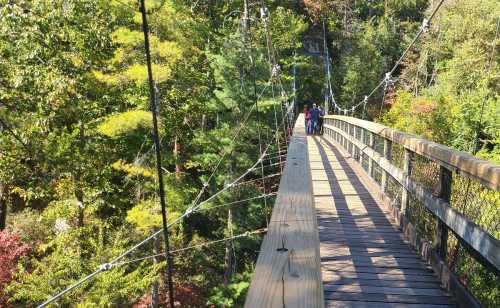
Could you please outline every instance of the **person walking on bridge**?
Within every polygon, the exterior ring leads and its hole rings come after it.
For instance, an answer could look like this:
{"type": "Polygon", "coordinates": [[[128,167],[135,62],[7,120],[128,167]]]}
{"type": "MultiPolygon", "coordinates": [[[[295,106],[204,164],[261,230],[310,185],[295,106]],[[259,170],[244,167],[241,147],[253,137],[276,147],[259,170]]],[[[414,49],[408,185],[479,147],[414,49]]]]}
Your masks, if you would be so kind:
{"type": "Polygon", "coordinates": [[[318,122],[317,133],[321,135],[323,134],[323,127],[325,112],[322,108],[321,106],[318,107],[319,111],[319,118],[318,122]]]}
{"type": "Polygon", "coordinates": [[[311,132],[311,126],[312,128],[311,121],[311,114],[309,110],[308,105],[306,105],[304,106],[304,110],[305,124],[306,134],[310,134],[311,132]]]}
{"type": "Polygon", "coordinates": [[[317,131],[320,114],[320,110],[318,108],[316,104],[314,104],[312,110],[310,111],[311,115],[312,129],[311,133],[316,133],[317,131]]]}

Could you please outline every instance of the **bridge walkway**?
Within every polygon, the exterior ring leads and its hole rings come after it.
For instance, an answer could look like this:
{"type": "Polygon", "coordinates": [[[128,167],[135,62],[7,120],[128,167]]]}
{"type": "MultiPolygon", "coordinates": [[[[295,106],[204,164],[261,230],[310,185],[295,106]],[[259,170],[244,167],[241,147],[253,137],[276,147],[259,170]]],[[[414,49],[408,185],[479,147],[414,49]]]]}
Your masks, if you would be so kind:
{"type": "Polygon", "coordinates": [[[441,308],[453,306],[451,296],[440,288],[440,284],[431,267],[423,261],[405,240],[392,217],[375,194],[376,185],[359,166],[349,161],[350,156],[323,136],[307,136],[309,164],[311,172],[314,201],[316,212],[320,244],[321,272],[325,303],[325,307],[426,307],[441,308]]]}

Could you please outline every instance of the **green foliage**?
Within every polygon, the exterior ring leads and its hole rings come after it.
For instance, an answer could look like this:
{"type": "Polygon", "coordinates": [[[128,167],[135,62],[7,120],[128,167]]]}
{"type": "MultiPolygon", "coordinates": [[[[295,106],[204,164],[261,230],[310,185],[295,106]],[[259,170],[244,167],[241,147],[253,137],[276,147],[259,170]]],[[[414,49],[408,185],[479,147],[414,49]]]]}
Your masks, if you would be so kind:
{"type": "Polygon", "coordinates": [[[396,93],[396,99],[391,109],[383,115],[382,121],[389,126],[421,136],[429,140],[433,140],[442,144],[448,144],[452,135],[452,129],[457,120],[453,115],[452,108],[452,104],[446,97],[442,97],[437,100],[431,100],[424,98],[414,99],[411,93],[401,90],[396,93]]]}
{"type": "Polygon", "coordinates": [[[207,305],[214,305],[217,307],[243,307],[244,302],[246,294],[250,285],[251,273],[247,272],[241,274],[235,275],[229,284],[219,287],[214,288],[211,295],[208,300],[207,305]]]}

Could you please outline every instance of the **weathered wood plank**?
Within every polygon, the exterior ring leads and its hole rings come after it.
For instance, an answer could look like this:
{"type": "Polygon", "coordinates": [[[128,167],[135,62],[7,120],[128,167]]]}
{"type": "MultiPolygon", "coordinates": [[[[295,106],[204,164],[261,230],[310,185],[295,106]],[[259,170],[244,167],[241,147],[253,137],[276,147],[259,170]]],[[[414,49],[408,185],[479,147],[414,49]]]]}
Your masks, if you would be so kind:
{"type": "Polygon", "coordinates": [[[410,295],[388,294],[366,293],[337,292],[336,292],[325,292],[325,299],[329,300],[352,301],[377,302],[387,303],[388,302],[392,302],[408,304],[423,304],[446,305],[450,305],[450,298],[447,296],[422,296],[410,295]]]}
{"type": "Polygon", "coordinates": [[[376,286],[381,287],[404,288],[414,288],[435,289],[439,289],[440,287],[439,283],[435,281],[411,281],[405,280],[403,276],[401,280],[391,280],[369,279],[340,278],[334,279],[323,279],[324,285],[339,285],[362,286],[376,286]]]}
{"type": "Polygon", "coordinates": [[[260,252],[244,307],[323,307],[324,303],[320,269],[319,248],[319,243],[315,213],[313,207],[311,176],[308,159],[307,142],[304,132],[304,120],[299,117],[287,154],[287,163],[284,169],[267,234],[261,246],[260,252]]]}
{"type": "Polygon", "coordinates": [[[363,261],[354,262],[338,261],[322,260],[322,269],[325,270],[356,271],[361,272],[384,273],[417,273],[415,274],[428,273],[433,274],[432,268],[426,266],[421,263],[406,263],[400,262],[401,263],[382,262],[361,262],[363,261]]]}
{"type": "Polygon", "coordinates": [[[333,301],[327,300],[325,306],[329,308],[450,308],[456,306],[450,305],[443,305],[421,304],[396,303],[367,302],[351,301],[333,301]]]}
{"type": "Polygon", "coordinates": [[[375,286],[351,285],[344,284],[338,285],[325,284],[324,287],[325,292],[339,292],[362,293],[369,293],[399,295],[431,296],[445,296],[445,293],[438,288],[430,288],[425,289],[421,288],[391,287],[375,286]]]}
{"type": "Polygon", "coordinates": [[[397,281],[430,282],[435,282],[436,280],[435,275],[427,275],[405,274],[394,274],[372,273],[346,272],[324,271],[323,270],[322,275],[324,281],[327,282],[333,279],[346,279],[350,278],[355,279],[369,279],[377,281],[397,281]]]}

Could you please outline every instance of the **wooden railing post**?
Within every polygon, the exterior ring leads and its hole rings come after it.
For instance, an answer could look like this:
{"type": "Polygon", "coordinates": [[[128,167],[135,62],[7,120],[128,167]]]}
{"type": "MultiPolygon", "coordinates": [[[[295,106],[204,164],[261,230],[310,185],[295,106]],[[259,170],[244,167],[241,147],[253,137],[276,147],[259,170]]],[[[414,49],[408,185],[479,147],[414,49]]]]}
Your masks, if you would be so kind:
{"type": "MultiPolygon", "coordinates": [[[[357,128],[360,129],[360,142],[364,145],[365,136],[366,130],[360,127],[357,128]]],[[[363,154],[362,149],[359,149],[359,161],[362,166],[363,163],[363,154]]]]}
{"type": "MultiPolygon", "coordinates": [[[[386,139],[384,139],[384,157],[389,161],[391,161],[392,157],[392,143],[390,140],[386,139]]],[[[388,173],[384,170],[382,168],[382,180],[381,182],[382,190],[385,194],[386,193],[388,188],[388,173]]]]}
{"type": "MultiPolygon", "coordinates": [[[[403,169],[404,175],[410,177],[412,173],[412,164],[413,152],[405,148],[404,151],[404,156],[403,169]]],[[[403,215],[406,215],[407,210],[409,206],[410,201],[409,194],[408,190],[404,187],[402,189],[402,194],[401,211],[403,215]]]]}
{"type": "MultiPolygon", "coordinates": [[[[369,141],[368,146],[372,149],[374,149],[374,144],[375,140],[374,137],[374,133],[370,132],[369,135],[369,141]]],[[[368,172],[371,178],[372,176],[373,178],[373,159],[369,158],[369,161],[368,172]]]]}
{"type": "MultiPolygon", "coordinates": [[[[356,161],[359,161],[359,151],[358,146],[357,148],[355,144],[353,144],[353,156],[356,161]]],[[[357,130],[360,129],[355,124],[353,127],[353,133],[354,139],[358,139],[356,138],[357,134],[357,130]]]]}
{"type": "MultiPolygon", "coordinates": [[[[452,178],[452,172],[446,168],[440,165],[439,186],[437,196],[449,204],[451,196],[452,178]]],[[[447,245],[448,233],[448,229],[446,225],[438,218],[437,218],[436,243],[435,247],[437,251],[443,260],[446,260],[447,245]]]]}

